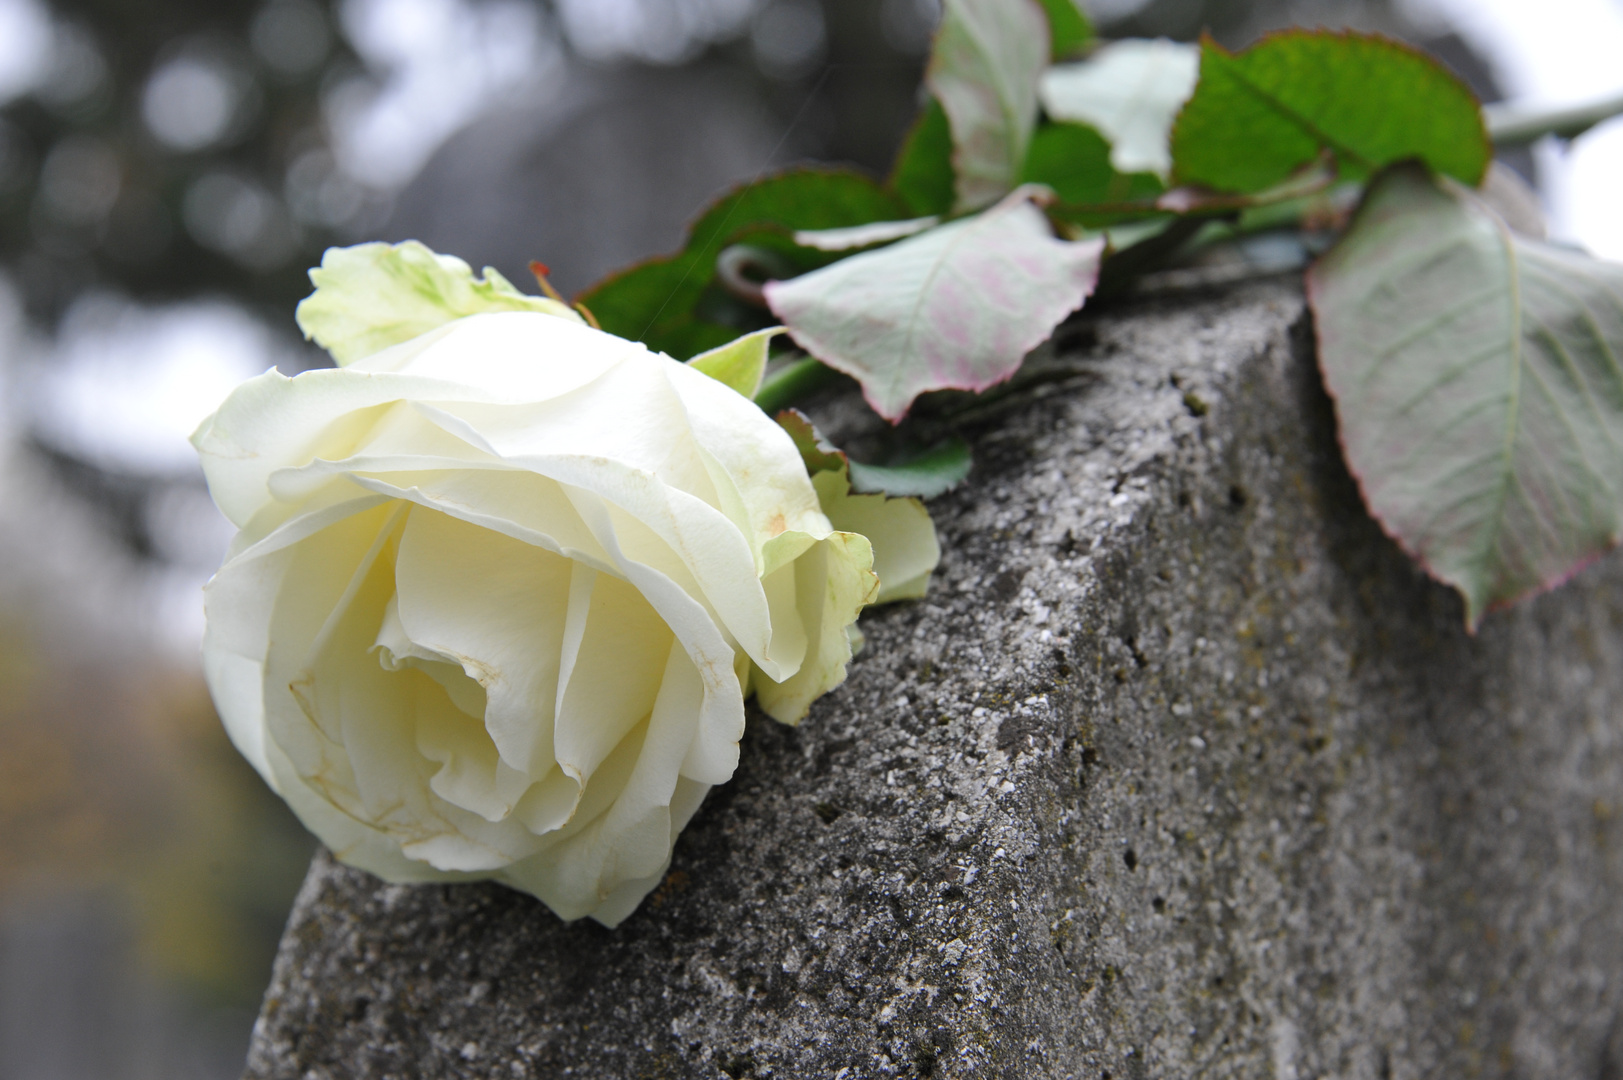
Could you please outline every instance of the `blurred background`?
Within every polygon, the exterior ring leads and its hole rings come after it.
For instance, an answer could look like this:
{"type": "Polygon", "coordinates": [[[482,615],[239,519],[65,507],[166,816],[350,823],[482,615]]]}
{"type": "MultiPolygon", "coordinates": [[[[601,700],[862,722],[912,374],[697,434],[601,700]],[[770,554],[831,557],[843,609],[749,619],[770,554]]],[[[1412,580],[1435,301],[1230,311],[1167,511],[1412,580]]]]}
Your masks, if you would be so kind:
{"type": "MultiPolygon", "coordinates": [[[[912,115],[938,0],[0,0],[0,1080],[236,1077],[280,929],[312,844],[225,741],[199,676],[200,592],[230,536],[205,491],[185,436],[237,381],[274,365],[290,373],[325,361],[296,335],[292,307],[309,291],[305,271],[329,244],[414,238],[526,284],[528,259],[543,259],[566,294],[631,261],[674,248],[700,205],[732,184],[795,162],[831,160],[883,173],[912,115]]],[[[1623,0],[1085,0],[1104,35],[1193,38],[1206,28],[1233,48],[1282,25],[1349,26],[1401,36],[1437,53],[1488,99],[1577,103],[1623,90],[1623,0]]],[[[1623,125],[1607,125],[1569,144],[1551,140],[1508,159],[1541,193],[1556,236],[1623,259],[1623,125]]]]}

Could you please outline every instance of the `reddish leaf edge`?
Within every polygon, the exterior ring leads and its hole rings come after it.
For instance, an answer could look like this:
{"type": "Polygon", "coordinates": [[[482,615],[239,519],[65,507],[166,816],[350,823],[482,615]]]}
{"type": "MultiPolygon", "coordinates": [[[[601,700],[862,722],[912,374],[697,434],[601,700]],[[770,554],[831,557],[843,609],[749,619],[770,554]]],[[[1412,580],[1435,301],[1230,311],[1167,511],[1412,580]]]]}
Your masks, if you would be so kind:
{"type": "MultiPolygon", "coordinates": [[[[1586,554],[1561,573],[1507,598],[1490,600],[1473,620],[1469,598],[1459,585],[1443,576],[1430,562],[1373,509],[1363,476],[1354,465],[1347,451],[1341,403],[1332,389],[1324,365],[1324,347],[1318,314],[1318,290],[1315,274],[1321,264],[1341,241],[1309,264],[1304,273],[1304,292],[1312,318],[1315,352],[1314,363],[1323,390],[1332,405],[1337,443],[1343,464],[1356,486],[1366,513],[1395,545],[1430,578],[1454,591],[1461,599],[1464,609],[1463,624],[1468,635],[1475,636],[1485,617],[1561,587],[1618,547],[1623,538],[1615,534],[1605,546],[1586,554]]],[[[1394,164],[1373,175],[1366,184],[1366,196],[1349,222],[1344,236],[1355,227],[1364,210],[1367,193],[1384,173],[1399,169],[1419,169],[1434,184],[1437,178],[1423,163],[1411,160],[1394,164]]]]}
{"type": "Polygon", "coordinates": [[[872,411],[894,427],[899,425],[905,420],[913,405],[923,394],[943,390],[961,390],[979,394],[1012,379],[1023,366],[1026,357],[1037,347],[1052,337],[1057,329],[1076,312],[1081,311],[1097,289],[1101,269],[1096,266],[1091,282],[1080,303],[1064,315],[1052,326],[1021,344],[1021,360],[1006,373],[979,383],[972,381],[943,383],[917,393],[892,416],[870,393],[860,371],[833,355],[814,347],[796,335],[793,327],[787,327],[788,335],[810,355],[826,366],[855,380],[861,389],[864,400],[872,411]]]}
{"type": "MultiPolygon", "coordinates": [[[[802,339],[791,325],[773,310],[785,327],[788,336],[810,356],[832,369],[857,381],[869,409],[895,427],[904,421],[914,402],[925,393],[941,390],[961,390],[979,394],[1013,378],[1033,350],[1053,336],[1058,327],[1084,307],[1097,290],[1106,254],[1104,240],[1099,238],[1100,252],[1089,283],[1077,304],[1046,329],[1022,338],[1020,361],[1012,366],[1006,373],[978,383],[974,381],[943,383],[914,394],[893,416],[871,395],[860,371],[802,339]]],[[[1029,201],[1044,210],[1052,200],[1052,192],[1040,185],[1022,185],[992,205],[968,217],[996,212],[1000,207],[1015,205],[1019,200],[1029,201]]],[[[1068,243],[1084,243],[1088,241],[1064,241],[1068,243]]],[[[767,296],[769,305],[772,297],[768,290],[767,296]]],[[[1050,220],[1050,234],[1054,231],[1050,220]]]]}

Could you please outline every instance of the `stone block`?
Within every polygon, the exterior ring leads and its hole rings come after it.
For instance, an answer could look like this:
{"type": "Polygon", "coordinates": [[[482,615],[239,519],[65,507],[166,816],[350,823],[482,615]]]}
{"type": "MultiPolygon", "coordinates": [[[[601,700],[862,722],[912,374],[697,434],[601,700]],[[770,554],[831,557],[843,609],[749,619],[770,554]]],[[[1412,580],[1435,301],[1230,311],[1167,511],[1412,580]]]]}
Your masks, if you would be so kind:
{"type": "MultiPolygon", "coordinates": [[[[976,449],[972,480],[934,505],[946,556],[929,598],[866,615],[867,651],[797,730],[752,715],[737,777],[714,792],[677,845],[669,878],[620,929],[563,924],[531,898],[496,886],[396,887],[317,858],[286,933],[250,1055],[250,1078],[1075,1078],[1619,1078],[1623,1061],[1623,561],[1603,559],[1562,589],[1492,617],[1471,637],[1454,594],[1426,579],[1367,516],[1339,455],[1299,288],[1279,281],[1214,293],[1138,301],[1070,323],[1002,394],[935,404],[926,425],[963,432],[976,449]]],[[[884,437],[847,396],[823,403],[818,417],[853,446],[884,437]]]]}

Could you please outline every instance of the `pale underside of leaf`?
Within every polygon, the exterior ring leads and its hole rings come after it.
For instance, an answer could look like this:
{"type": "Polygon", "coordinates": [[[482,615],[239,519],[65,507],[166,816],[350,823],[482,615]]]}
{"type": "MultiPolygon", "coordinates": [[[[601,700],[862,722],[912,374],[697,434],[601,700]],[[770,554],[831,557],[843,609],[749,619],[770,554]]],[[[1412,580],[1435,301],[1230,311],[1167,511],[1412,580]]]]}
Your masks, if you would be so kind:
{"type": "Polygon", "coordinates": [[[1336,405],[1345,453],[1373,515],[1430,573],[1461,591],[1473,628],[1486,610],[1559,583],[1619,540],[1623,464],[1623,267],[1517,236],[1471,194],[1412,167],[1391,171],[1375,185],[1348,235],[1308,275],[1325,380],[1336,405]]]}
{"type": "Polygon", "coordinates": [[[795,231],[792,236],[796,244],[824,251],[838,251],[851,250],[894,241],[914,235],[940,223],[938,215],[895,221],[886,221],[844,228],[795,231]]]}
{"type": "Polygon", "coordinates": [[[1095,285],[1104,241],[1067,242],[1054,238],[1044,214],[1030,202],[1030,192],[1021,189],[982,214],[945,225],[885,248],[852,256],[810,274],[765,286],[768,304],[802,347],[825,363],[859,380],[868,403],[882,416],[897,422],[920,393],[943,388],[982,390],[1013,375],[1029,350],[1042,341],[1065,316],[1080,307],[1095,285]]]}
{"type": "Polygon", "coordinates": [[[1042,76],[1038,91],[1045,111],[1052,119],[1091,125],[1111,143],[1111,165],[1120,173],[1153,172],[1165,178],[1171,170],[1170,132],[1178,111],[1193,93],[1199,75],[1199,46],[1162,39],[1127,39],[1101,47],[1087,61],[1051,67],[1042,76]]]}
{"type": "Polygon", "coordinates": [[[1049,58],[1049,32],[1046,15],[1034,0],[946,0],[925,82],[946,113],[952,134],[957,210],[976,209],[994,202],[1015,185],[1026,155],[1038,112],[1037,84],[1049,58]]]}

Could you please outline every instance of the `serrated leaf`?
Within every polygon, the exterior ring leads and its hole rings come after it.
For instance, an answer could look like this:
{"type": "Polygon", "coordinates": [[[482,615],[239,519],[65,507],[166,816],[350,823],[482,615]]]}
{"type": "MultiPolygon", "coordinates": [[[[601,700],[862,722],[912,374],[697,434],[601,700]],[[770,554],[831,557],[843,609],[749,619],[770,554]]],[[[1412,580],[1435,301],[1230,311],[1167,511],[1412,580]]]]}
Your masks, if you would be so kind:
{"type": "Polygon", "coordinates": [[[946,114],[937,100],[932,97],[927,100],[904,139],[891,170],[888,185],[916,216],[940,216],[950,212],[955,202],[952,134],[946,114]]]}
{"type": "Polygon", "coordinates": [[[1487,610],[1557,583],[1619,540],[1623,490],[1623,267],[1516,235],[1465,189],[1411,166],[1393,169],[1375,182],[1346,236],[1310,270],[1308,278],[1326,387],[1335,401],[1345,454],[1373,515],[1431,574],[1461,591],[1472,628],[1487,610]]]}
{"type": "Polygon", "coordinates": [[[295,318],[304,334],[327,350],[340,367],[465,316],[494,311],[534,311],[582,322],[581,316],[559,301],[523,294],[493,268],[485,267],[483,279],[476,279],[468,264],[453,256],[437,254],[416,240],[399,244],[371,243],[326,250],[321,265],[308,273],[317,290],[298,305],[295,318]]]}
{"type": "Polygon", "coordinates": [[[1067,206],[1116,203],[1153,197],[1164,189],[1159,179],[1150,173],[1122,174],[1112,166],[1110,146],[1094,128],[1068,123],[1042,124],[1034,134],[1023,169],[1022,182],[1040,184],[1051,188],[1067,206]]]}
{"type": "Polygon", "coordinates": [[[1034,0],[946,0],[926,75],[926,85],[944,110],[952,133],[956,211],[979,209],[995,201],[1016,185],[1038,113],[1037,82],[1049,59],[1049,28],[1043,8],[1034,0]]]}
{"type": "Polygon", "coordinates": [[[805,415],[796,409],[784,409],[776,415],[775,420],[790,436],[800,454],[809,475],[815,476],[818,472],[847,469],[848,457],[831,444],[805,415]]]}
{"type": "Polygon", "coordinates": [[[741,336],[727,344],[700,354],[689,360],[688,365],[728,386],[747,398],[753,399],[762,382],[771,340],[785,331],[783,327],[772,327],[741,336]]]}
{"type": "Polygon", "coordinates": [[[1093,40],[1094,30],[1086,14],[1080,9],[1076,0],[1039,0],[1046,16],[1050,32],[1051,59],[1062,60],[1076,55],[1093,40]]]}
{"type": "Polygon", "coordinates": [[[1480,181],[1492,154],[1477,101],[1465,85],[1433,59],[1401,43],[1377,36],[1346,32],[1290,31],[1274,34],[1236,55],[1207,38],[1201,44],[1200,82],[1172,129],[1175,182],[1201,184],[1223,191],[1258,192],[1279,183],[1325,150],[1333,152],[1345,176],[1360,176],[1409,158],[1421,159],[1433,169],[1474,186],[1480,181]]]}
{"type": "Polygon", "coordinates": [[[1080,307],[1095,285],[1104,241],[1067,242],[1054,238],[1044,214],[1030,202],[1032,192],[1021,189],[984,213],[944,225],[878,250],[854,255],[810,274],[765,286],[767,301],[798,343],[820,361],[859,380],[868,403],[887,420],[899,421],[918,394],[941,388],[981,390],[1011,376],[1030,349],[1042,341],[1065,316],[1080,307]]]}
{"type": "Polygon", "coordinates": [[[915,496],[922,499],[929,499],[953,489],[967,477],[972,463],[969,447],[961,439],[953,439],[923,455],[901,464],[882,466],[850,462],[851,487],[859,493],[882,493],[894,496],[915,496]]]}
{"type": "MultiPolygon", "coordinates": [[[[794,231],[842,228],[905,217],[909,210],[898,197],[866,176],[847,170],[808,168],[789,171],[737,188],[708,207],[692,225],[683,251],[622,270],[591,287],[578,298],[591,310],[603,328],[683,360],[731,341],[745,328],[715,319],[718,309],[738,305],[716,285],[716,256],[729,245],[745,240],[775,249],[799,269],[811,269],[827,262],[831,256],[796,246],[791,237],[794,231]]],[[[742,316],[764,321],[764,312],[744,310],[742,316]]]]}
{"type": "Polygon", "coordinates": [[[1098,130],[1110,143],[1110,164],[1119,173],[1149,172],[1165,178],[1173,165],[1169,141],[1174,118],[1195,90],[1200,64],[1200,48],[1163,39],[1124,39],[1101,47],[1087,61],[1051,67],[1042,75],[1039,92],[1043,108],[1052,119],[1088,125],[1098,130]]]}

